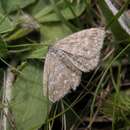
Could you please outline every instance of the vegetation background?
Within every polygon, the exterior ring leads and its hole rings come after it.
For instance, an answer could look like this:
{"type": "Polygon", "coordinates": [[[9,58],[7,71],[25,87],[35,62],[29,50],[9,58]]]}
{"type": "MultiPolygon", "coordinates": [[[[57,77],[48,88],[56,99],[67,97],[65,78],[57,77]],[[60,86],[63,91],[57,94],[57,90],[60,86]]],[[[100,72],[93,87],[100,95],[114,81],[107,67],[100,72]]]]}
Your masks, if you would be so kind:
{"type": "Polygon", "coordinates": [[[130,13],[129,9],[130,5],[130,0],[25,0],[27,1],[19,0],[0,0],[0,113],[1,111],[0,120],[0,130],[77,130],[130,130],[130,88],[129,90],[130,82],[130,65],[129,67],[130,60],[130,13]],[[42,79],[43,72],[44,60],[49,47],[53,45],[58,40],[73,33],[88,28],[95,27],[99,27],[101,26],[105,27],[107,34],[104,42],[104,46],[101,53],[101,60],[98,67],[92,72],[83,74],[81,83],[77,90],[67,95],[62,99],[54,104],[47,100],[47,97],[43,97],[43,77],[42,79]]]}

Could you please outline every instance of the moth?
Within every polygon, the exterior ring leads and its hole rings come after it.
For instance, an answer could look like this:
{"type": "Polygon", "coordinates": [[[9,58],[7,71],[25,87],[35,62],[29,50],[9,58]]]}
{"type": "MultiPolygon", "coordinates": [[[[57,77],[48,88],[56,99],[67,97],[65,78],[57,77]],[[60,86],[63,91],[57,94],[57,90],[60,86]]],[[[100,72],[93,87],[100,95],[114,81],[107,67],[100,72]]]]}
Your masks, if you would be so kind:
{"type": "Polygon", "coordinates": [[[86,29],[75,33],[63,39],[56,42],[49,50],[46,56],[44,66],[43,80],[44,86],[44,95],[47,96],[48,94],[49,99],[53,102],[55,102],[59,100],[63,97],[68,93],[69,93],[71,89],[75,90],[78,85],[80,84],[82,72],[88,72],[94,69],[97,65],[99,61],[100,54],[101,48],[102,48],[105,35],[105,31],[104,28],[89,28],[91,29],[86,29]]]}

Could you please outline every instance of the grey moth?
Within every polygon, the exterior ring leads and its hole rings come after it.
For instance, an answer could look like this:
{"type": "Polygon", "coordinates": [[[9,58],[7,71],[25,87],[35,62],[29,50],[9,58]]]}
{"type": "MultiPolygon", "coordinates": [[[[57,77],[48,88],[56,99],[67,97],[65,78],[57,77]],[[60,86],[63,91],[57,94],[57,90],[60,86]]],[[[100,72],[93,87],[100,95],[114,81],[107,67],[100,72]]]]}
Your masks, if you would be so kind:
{"type": "Polygon", "coordinates": [[[67,94],[71,89],[75,90],[76,88],[80,83],[82,72],[88,72],[94,69],[97,65],[99,61],[100,53],[103,43],[105,35],[105,31],[104,28],[89,28],[91,29],[86,29],[75,33],[63,39],[56,42],[49,50],[45,59],[44,68],[43,78],[44,90],[44,95],[47,96],[48,94],[49,99],[53,102],[55,102],[59,100],[67,94]]]}

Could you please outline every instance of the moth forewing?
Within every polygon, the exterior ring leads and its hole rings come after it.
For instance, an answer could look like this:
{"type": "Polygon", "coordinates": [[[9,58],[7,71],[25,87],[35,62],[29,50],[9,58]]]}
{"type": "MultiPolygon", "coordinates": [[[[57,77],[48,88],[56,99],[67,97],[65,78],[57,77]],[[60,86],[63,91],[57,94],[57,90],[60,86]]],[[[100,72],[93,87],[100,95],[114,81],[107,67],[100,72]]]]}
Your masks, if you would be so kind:
{"type": "Polygon", "coordinates": [[[90,28],[92,29],[87,29],[80,31],[68,36],[61,40],[57,42],[54,46],[55,48],[60,49],[75,56],[80,56],[84,57],[88,59],[93,57],[97,55],[100,51],[101,50],[105,35],[105,31],[104,28],[90,28]]]}

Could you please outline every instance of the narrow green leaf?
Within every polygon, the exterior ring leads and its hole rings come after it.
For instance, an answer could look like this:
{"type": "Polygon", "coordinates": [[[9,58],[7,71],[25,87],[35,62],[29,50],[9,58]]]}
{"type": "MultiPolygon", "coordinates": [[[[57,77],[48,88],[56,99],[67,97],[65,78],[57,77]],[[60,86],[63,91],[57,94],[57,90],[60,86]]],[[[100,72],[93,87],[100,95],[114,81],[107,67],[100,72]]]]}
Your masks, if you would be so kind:
{"type": "Polygon", "coordinates": [[[51,3],[47,0],[37,0],[35,3],[35,4],[30,5],[27,10],[28,10],[29,14],[32,14],[30,15],[34,16],[39,12],[41,12],[41,10],[45,10],[41,13],[45,13],[46,14],[47,13],[46,10],[43,9],[50,7],[49,4],[51,3]]]}
{"type": "MultiPolygon", "coordinates": [[[[61,2],[55,4],[63,16],[66,20],[73,19],[81,15],[85,9],[86,7],[86,6],[85,2],[80,2],[80,4],[75,3],[77,2],[70,3],[70,6],[68,6],[68,3],[67,5],[65,1],[63,2],[59,3],[61,2]]],[[[48,6],[44,8],[35,15],[35,17],[40,23],[51,22],[61,21],[61,19],[54,10],[54,9],[53,5],[48,5],[48,6]]]]}
{"type": "Polygon", "coordinates": [[[8,51],[6,43],[1,40],[0,41],[0,57],[5,57],[6,56],[8,51]]]}
{"type": "Polygon", "coordinates": [[[27,57],[26,55],[26,58],[31,59],[43,59],[46,55],[46,54],[48,51],[48,46],[41,46],[43,47],[38,47],[32,51],[31,52],[27,57]]]}
{"type": "MultiPolygon", "coordinates": [[[[123,40],[129,38],[129,34],[123,29],[119,22],[117,18],[118,18],[118,17],[114,15],[106,3],[105,0],[98,0],[99,5],[102,12],[106,20],[106,23],[109,24],[110,24],[110,28],[112,31],[114,35],[117,40],[123,40]],[[114,22],[113,20],[114,18],[114,22]]],[[[120,11],[118,15],[120,14],[121,16],[120,11]]]]}

